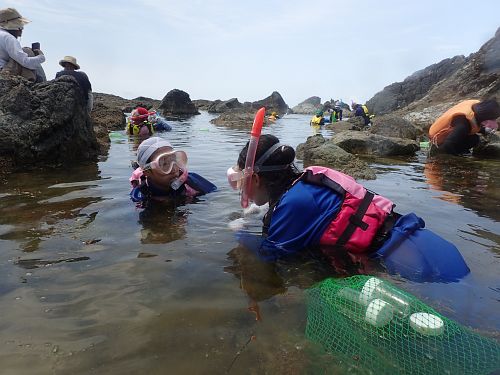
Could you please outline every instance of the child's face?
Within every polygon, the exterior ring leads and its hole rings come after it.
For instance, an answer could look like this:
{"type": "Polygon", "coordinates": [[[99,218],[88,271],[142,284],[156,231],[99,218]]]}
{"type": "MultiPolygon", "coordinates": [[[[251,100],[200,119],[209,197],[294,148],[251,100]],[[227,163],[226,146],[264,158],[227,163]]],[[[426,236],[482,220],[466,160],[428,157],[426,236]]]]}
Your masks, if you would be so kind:
{"type": "MultiPolygon", "coordinates": [[[[154,168],[149,169],[143,172],[153,184],[164,186],[170,186],[171,183],[183,173],[177,163],[173,163],[171,171],[167,174],[162,170],[154,168]]],[[[153,153],[150,159],[152,161],[157,160],[160,155],[173,151],[171,147],[161,147],[153,153]]]]}

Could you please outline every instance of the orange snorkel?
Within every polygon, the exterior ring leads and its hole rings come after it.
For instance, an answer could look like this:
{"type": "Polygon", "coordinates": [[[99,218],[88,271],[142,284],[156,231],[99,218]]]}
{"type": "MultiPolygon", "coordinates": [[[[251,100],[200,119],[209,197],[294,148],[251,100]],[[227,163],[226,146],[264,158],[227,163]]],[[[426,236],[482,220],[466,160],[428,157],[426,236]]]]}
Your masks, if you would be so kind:
{"type": "Polygon", "coordinates": [[[251,132],[251,137],[249,143],[246,159],[244,173],[242,190],[241,199],[241,206],[244,208],[248,207],[250,192],[251,194],[251,180],[252,178],[256,152],[262,128],[265,115],[265,107],[261,107],[257,112],[255,116],[251,132]]]}

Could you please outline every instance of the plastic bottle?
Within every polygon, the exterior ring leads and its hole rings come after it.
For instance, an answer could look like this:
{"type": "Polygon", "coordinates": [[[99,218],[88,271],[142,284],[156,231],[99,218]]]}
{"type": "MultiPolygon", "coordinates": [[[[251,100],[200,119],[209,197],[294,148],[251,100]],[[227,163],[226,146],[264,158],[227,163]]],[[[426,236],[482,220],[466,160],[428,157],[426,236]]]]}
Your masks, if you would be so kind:
{"type": "Polygon", "coordinates": [[[392,320],[394,313],[394,307],[385,301],[375,298],[369,301],[366,305],[361,303],[362,300],[359,292],[350,288],[342,288],[336,295],[336,304],[339,311],[343,314],[356,321],[363,321],[375,327],[382,327],[388,324],[392,320]]]}
{"type": "Polygon", "coordinates": [[[394,307],[394,312],[399,316],[403,318],[407,317],[410,314],[411,310],[410,302],[407,296],[396,288],[380,279],[373,277],[366,281],[360,293],[360,304],[367,305],[374,299],[380,299],[390,304],[394,307]]]}

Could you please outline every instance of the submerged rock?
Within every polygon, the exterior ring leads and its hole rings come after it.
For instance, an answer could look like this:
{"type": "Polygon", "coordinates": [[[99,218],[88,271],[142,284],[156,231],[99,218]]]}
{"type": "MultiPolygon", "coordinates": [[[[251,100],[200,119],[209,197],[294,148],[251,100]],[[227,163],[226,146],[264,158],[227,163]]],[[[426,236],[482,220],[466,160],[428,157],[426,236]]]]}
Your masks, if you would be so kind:
{"type": "Polygon", "coordinates": [[[353,131],[347,131],[339,134],[335,134],[332,138],[332,142],[348,152],[356,154],[360,154],[384,156],[409,155],[414,155],[420,148],[418,143],[411,140],[392,137],[386,137],[375,134],[371,134],[367,132],[353,131]]]}
{"type": "Polygon", "coordinates": [[[199,112],[194,104],[191,100],[188,93],[178,89],[173,89],[167,93],[160,103],[159,110],[165,115],[195,115],[199,114],[199,112]]]}
{"type": "Polygon", "coordinates": [[[297,158],[302,159],[305,167],[316,165],[328,167],[342,172],[351,176],[356,179],[375,179],[376,175],[373,169],[370,168],[368,164],[357,157],[347,152],[333,143],[331,140],[327,140],[321,135],[315,135],[308,138],[306,142],[298,145],[296,152],[297,158]]]}
{"type": "Polygon", "coordinates": [[[74,78],[68,76],[64,76],[52,81],[37,84],[33,84],[21,78],[0,75],[0,154],[1,164],[10,166],[9,170],[24,169],[31,167],[45,166],[52,167],[82,161],[95,160],[98,153],[98,147],[96,138],[81,90],[74,78]]]}

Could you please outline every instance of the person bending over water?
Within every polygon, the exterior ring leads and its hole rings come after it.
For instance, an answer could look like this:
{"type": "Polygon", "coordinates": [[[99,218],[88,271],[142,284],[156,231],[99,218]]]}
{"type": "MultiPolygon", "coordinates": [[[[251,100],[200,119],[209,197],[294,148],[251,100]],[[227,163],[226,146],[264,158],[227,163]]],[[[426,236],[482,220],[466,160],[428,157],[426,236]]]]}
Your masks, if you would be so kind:
{"type": "Polygon", "coordinates": [[[145,207],[154,201],[162,201],[181,198],[189,198],[205,194],[217,190],[216,186],[201,176],[192,172],[188,172],[187,165],[187,156],[185,152],[181,150],[176,151],[168,141],[158,137],[152,137],[143,141],[139,146],[137,150],[137,162],[136,167],[129,180],[132,186],[132,190],[130,193],[131,199],[141,207],[145,207]]]}
{"type": "Polygon", "coordinates": [[[233,188],[241,188],[243,194],[258,205],[269,203],[269,209],[263,220],[262,238],[240,232],[240,240],[247,247],[253,250],[262,258],[269,261],[298,253],[306,248],[319,247],[322,253],[333,260],[337,251],[347,251],[352,254],[361,253],[371,253],[383,258],[385,265],[389,271],[417,281],[456,281],[470,271],[455,246],[432,232],[425,229],[423,220],[412,213],[403,216],[393,211],[394,204],[388,199],[367,190],[351,177],[335,170],[317,166],[307,168],[301,173],[294,164],[295,152],[291,146],[281,145],[278,138],[272,135],[262,135],[258,141],[253,168],[245,168],[249,143],[240,152],[236,166],[228,170],[228,180],[233,188]]]}
{"type": "Polygon", "coordinates": [[[429,134],[433,147],[436,147],[438,152],[456,155],[469,152],[470,149],[478,145],[480,141],[478,133],[485,134],[496,130],[498,127],[496,120],[500,115],[500,107],[498,103],[494,98],[480,102],[479,100],[465,100],[454,106],[447,111],[436,120],[429,129],[429,134]]]}

